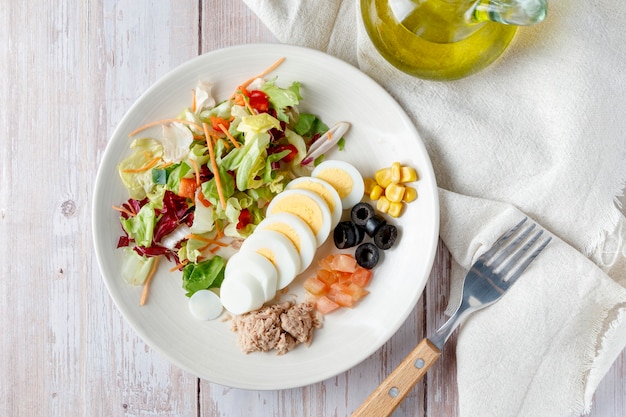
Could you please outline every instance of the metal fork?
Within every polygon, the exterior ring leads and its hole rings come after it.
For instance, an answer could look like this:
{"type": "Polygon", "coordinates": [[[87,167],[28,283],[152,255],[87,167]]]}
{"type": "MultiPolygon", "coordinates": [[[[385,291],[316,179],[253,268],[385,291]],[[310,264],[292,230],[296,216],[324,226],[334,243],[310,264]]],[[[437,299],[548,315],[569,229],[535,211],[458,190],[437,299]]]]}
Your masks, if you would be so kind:
{"type": "Polygon", "coordinates": [[[417,346],[360,406],[351,417],[381,417],[390,415],[439,357],[445,343],[454,330],[472,313],[497,302],[518,279],[526,269],[550,242],[551,236],[539,242],[544,230],[539,230],[530,235],[537,226],[533,223],[526,225],[527,217],[499,238],[493,246],[474,263],[464,280],[461,304],[445,324],[432,335],[422,340],[417,346]]]}

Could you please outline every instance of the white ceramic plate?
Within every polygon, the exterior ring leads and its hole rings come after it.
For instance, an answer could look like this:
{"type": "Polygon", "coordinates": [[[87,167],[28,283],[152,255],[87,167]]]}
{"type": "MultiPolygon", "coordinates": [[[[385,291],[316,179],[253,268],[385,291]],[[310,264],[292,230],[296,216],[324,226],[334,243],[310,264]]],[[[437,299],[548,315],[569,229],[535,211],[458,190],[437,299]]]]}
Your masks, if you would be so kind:
{"type": "MultiPolygon", "coordinates": [[[[342,373],[371,355],[393,335],[413,309],[425,286],[435,256],[439,227],[438,195],[432,166],[422,141],[406,114],[384,89],[355,68],[335,58],[315,50],[277,44],[251,44],[217,50],[198,57],[173,70],[144,93],[123,118],[108,144],[96,180],[92,226],[97,256],[105,284],[121,313],[148,344],[178,366],[206,380],[232,387],[262,390],[286,389],[315,383],[342,373]],[[375,170],[397,161],[417,168],[421,179],[415,183],[419,196],[396,222],[401,234],[397,245],[384,253],[368,288],[371,293],[354,308],[334,312],[326,317],[323,328],[315,332],[313,343],[308,347],[302,345],[282,357],[272,353],[242,354],[236,343],[237,335],[229,330],[229,322],[217,320],[207,322],[197,321],[190,315],[179,272],[169,273],[168,263],[162,263],[151,284],[149,300],[145,306],[139,307],[141,287],[130,286],[120,278],[120,255],[115,248],[121,232],[117,213],[110,207],[126,201],[128,196],[117,174],[116,166],[130,151],[128,134],[137,127],[151,121],[173,117],[190,104],[192,90],[200,79],[214,83],[214,96],[219,100],[227,98],[241,82],[263,71],[281,57],[286,57],[285,62],[271,74],[282,87],[299,80],[303,98],[301,110],[318,114],[329,126],[339,121],[349,121],[352,126],[346,137],[345,150],[327,154],[327,158],[342,159],[354,164],[364,176],[372,176],[375,170]]],[[[308,276],[305,271],[289,288],[303,300],[302,280],[308,276]]],[[[318,250],[318,258],[335,249],[331,238],[318,250]]]]}

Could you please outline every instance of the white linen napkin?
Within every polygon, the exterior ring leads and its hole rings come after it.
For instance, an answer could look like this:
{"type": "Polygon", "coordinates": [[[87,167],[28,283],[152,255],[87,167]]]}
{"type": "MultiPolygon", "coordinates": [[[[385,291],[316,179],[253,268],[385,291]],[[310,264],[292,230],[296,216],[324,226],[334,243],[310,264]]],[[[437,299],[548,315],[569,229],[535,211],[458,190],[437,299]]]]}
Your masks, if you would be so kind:
{"type": "Polygon", "coordinates": [[[502,301],[472,316],[460,330],[457,346],[459,402],[461,416],[577,416],[589,411],[596,386],[626,345],[626,223],[619,201],[626,179],[626,45],[623,41],[623,20],[626,15],[626,3],[603,0],[580,2],[550,1],[548,19],[535,27],[521,28],[508,51],[496,63],[474,76],[451,82],[426,81],[403,74],[383,60],[371,44],[361,21],[358,1],[324,0],[244,0],[281,42],[321,49],[358,67],[385,87],[410,115],[427,147],[440,188],[441,210],[441,237],[453,256],[451,300],[458,300],[462,277],[475,259],[502,233],[527,214],[556,238],[502,301]]]}

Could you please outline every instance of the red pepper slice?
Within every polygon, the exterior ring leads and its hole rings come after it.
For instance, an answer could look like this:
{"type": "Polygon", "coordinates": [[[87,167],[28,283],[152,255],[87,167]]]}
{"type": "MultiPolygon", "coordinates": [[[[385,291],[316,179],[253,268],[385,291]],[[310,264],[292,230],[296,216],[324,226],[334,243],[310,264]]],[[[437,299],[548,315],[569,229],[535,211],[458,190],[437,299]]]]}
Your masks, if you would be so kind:
{"type": "Polygon", "coordinates": [[[250,211],[249,210],[245,208],[241,210],[236,228],[238,230],[240,230],[244,228],[249,224],[250,224],[252,220],[250,211]]]}
{"type": "Polygon", "coordinates": [[[274,153],[279,153],[285,151],[290,151],[290,153],[286,154],[281,160],[287,163],[291,162],[296,156],[298,152],[297,148],[292,144],[287,144],[285,145],[277,145],[273,147],[272,147],[271,151],[272,155],[274,153]]]}
{"type": "Polygon", "coordinates": [[[263,91],[258,90],[254,90],[249,92],[249,104],[251,107],[259,112],[268,112],[270,105],[268,97],[263,91]]]}

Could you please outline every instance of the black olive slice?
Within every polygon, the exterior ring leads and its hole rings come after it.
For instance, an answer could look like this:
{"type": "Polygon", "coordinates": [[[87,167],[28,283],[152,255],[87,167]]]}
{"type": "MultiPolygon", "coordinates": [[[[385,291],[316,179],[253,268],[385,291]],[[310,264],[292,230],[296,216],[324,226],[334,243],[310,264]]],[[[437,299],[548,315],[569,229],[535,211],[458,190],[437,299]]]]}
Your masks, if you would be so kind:
{"type": "Polygon", "coordinates": [[[371,237],[375,236],[378,231],[382,226],[386,224],[386,220],[379,214],[375,214],[367,220],[364,226],[366,233],[371,237]]]}
{"type": "Polygon", "coordinates": [[[366,222],[375,215],[375,209],[371,205],[367,203],[362,202],[357,204],[352,208],[351,213],[351,219],[356,225],[361,227],[365,226],[366,222]]]}
{"type": "Polygon", "coordinates": [[[393,225],[389,224],[385,224],[380,227],[376,233],[373,238],[375,245],[382,250],[386,250],[390,248],[394,245],[397,238],[397,228],[393,225]]]}
{"type": "Polygon", "coordinates": [[[360,242],[357,242],[356,226],[350,221],[345,221],[339,223],[334,230],[333,235],[335,246],[339,249],[343,249],[352,247],[357,245],[360,242]]]}
{"type": "Polygon", "coordinates": [[[373,243],[367,242],[358,246],[355,252],[355,257],[358,264],[362,267],[367,269],[371,269],[375,267],[379,260],[379,252],[377,247],[373,243]]]}

